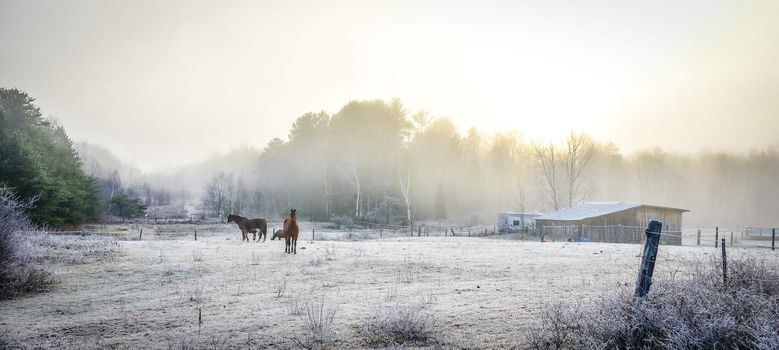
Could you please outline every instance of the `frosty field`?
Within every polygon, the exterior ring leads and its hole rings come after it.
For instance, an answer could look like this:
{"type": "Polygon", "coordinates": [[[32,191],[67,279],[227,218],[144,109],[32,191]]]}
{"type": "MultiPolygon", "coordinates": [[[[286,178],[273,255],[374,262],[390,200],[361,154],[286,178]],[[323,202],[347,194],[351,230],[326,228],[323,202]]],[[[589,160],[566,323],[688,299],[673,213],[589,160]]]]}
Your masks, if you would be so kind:
{"type": "MultiPolygon", "coordinates": [[[[113,253],[101,254],[89,245],[52,243],[45,253],[57,257],[45,260],[59,282],[46,292],[0,302],[0,327],[18,344],[31,348],[204,348],[298,348],[307,344],[303,336],[311,326],[306,314],[313,304],[333,314],[331,348],[369,348],[359,328],[379,310],[408,307],[422,309],[432,323],[434,340],[407,346],[426,348],[524,348],[524,332],[534,324],[534,318],[544,306],[562,301],[589,302],[606,293],[633,288],[639,265],[641,245],[524,241],[507,239],[454,237],[396,237],[355,241],[309,241],[309,234],[302,234],[296,255],[285,255],[283,241],[241,242],[237,228],[219,225],[212,231],[199,232],[198,240],[187,234],[145,233],[141,241],[135,233],[108,238],[62,238],[83,241],[98,239],[110,246],[113,253]]],[[[711,263],[708,257],[720,253],[712,247],[662,247],[657,261],[656,280],[684,277],[684,271],[698,263],[711,263]]],[[[740,249],[728,254],[752,254],[749,250],[740,249]]],[[[777,261],[775,253],[767,257],[777,261]]]]}

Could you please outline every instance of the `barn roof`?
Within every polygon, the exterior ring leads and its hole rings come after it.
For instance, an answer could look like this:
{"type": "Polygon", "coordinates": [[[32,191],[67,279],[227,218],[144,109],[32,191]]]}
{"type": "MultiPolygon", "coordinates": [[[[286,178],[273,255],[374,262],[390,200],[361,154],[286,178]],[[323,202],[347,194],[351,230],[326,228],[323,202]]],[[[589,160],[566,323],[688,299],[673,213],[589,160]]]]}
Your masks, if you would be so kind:
{"type": "Polygon", "coordinates": [[[640,205],[623,202],[584,202],[571,208],[564,209],[542,215],[536,218],[536,220],[572,221],[574,221],[597,217],[626,210],[641,207],[646,207],[676,210],[684,212],[689,211],[685,209],[672,208],[646,205],[640,205]]]}
{"type": "Polygon", "coordinates": [[[560,210],[542,215],[535,220],[572,221],[601,216],[634,208],[641,206],[639,205],[622,202],[585,202],[570,208],[560,210]]]}

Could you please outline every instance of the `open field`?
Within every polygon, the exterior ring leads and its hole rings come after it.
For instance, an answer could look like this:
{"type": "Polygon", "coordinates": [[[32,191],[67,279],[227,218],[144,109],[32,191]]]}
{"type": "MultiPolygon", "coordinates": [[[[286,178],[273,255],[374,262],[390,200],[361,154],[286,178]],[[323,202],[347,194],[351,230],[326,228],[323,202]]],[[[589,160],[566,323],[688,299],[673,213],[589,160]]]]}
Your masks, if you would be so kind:
{"type": "MultiPolygon", "coordinates": [[[[312,326],[308,313],[318,308],[333,316],[330,341],[324,345],[329,348],[368,348],[361,326],[382,310],[411,308],[419,311],[434,332],[434,339],[411,345],[422,348],[522,348],[525,343],[524,335],[544,306],[561,301],[592,301],[600,295],[624,288],[633,289],[639,263],[641,246],[625,244],[542,242],[499,239],[458,237],[394,237],[357,241],[309,241],[309,236],[302,233],[297,255],[285,255],[283,241],[242,242],[236,227],[217,225],[200,231],[196,242],[187,228],[147,231],[139,241],[135,230],[116,237],[60,237],[39,252],[56,258],[43,259],[60,282],[48,292],[0,302],[0,328],[14,341],[28,348],[298,348],[314,344],[305,336],[312,326]],[[101,247],[83,243],[93,240],[101,241],[101,247]]],[[[661,288],[663,279],[684,278],[685,271],[699,264],[710,264],[719,251],[711,247],[669,247],[661,247],[657,263],[655,288],[661,288]]],[[[754,255],[779,263],[779,254],[765,250],[737,248],[728,252],[729,256],[754,255]]]]}

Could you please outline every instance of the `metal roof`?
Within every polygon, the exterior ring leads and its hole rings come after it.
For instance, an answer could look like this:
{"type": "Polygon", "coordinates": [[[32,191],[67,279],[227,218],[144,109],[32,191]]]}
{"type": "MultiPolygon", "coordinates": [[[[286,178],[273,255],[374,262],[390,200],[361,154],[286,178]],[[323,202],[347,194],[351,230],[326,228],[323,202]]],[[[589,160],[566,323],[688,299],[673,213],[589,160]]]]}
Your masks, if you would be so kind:
{"type": "Polygon", "coordinates": [[[622,202],[584,202],[571,208],[569,208],[560,210],[542,215],[536,218],[536,220],[573,221],[596,217],[622,211],[633,208],[640,207],[640,205],[622,202]]]}

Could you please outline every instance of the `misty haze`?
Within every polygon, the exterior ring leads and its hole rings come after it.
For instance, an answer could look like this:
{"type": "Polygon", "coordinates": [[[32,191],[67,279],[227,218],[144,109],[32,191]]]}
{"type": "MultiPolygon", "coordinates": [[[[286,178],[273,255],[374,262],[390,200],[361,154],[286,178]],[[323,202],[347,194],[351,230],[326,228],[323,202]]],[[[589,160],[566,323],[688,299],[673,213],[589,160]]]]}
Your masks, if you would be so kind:
{"type": "Polygon", "coordinates": [[[658,3],[525,1],[518,2],[210,1],[0,1],[0,348],[323,349],[403,348],[424,349],[779,349],[779,254],[776,247],[779,206],[779,4],[771,1],[658,3]]]}

